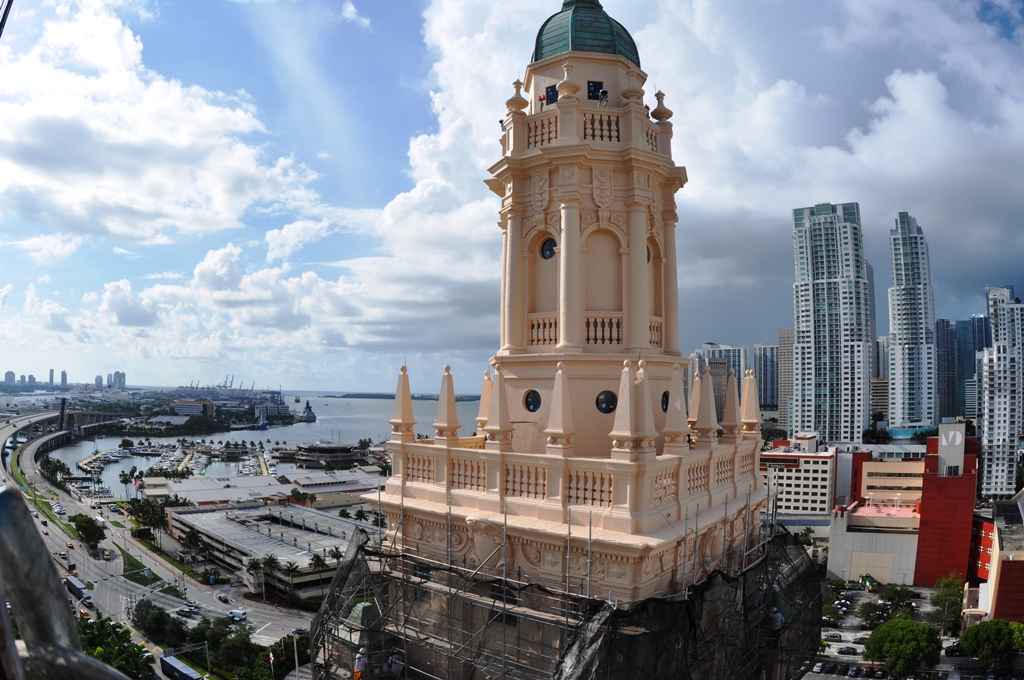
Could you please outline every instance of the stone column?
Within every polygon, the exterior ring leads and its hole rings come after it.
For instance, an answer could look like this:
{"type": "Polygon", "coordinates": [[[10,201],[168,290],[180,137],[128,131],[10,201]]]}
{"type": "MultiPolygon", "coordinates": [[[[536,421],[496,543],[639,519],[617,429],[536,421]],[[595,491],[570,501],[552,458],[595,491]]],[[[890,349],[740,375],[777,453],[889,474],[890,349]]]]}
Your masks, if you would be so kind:
{"type": "Polygon", "coordinates": [[[664,320],[663,337],[663,347],[666,354],[680,354],[679,345],[679,313],[677,260],[675,230],[675,221],[664,220],[664,243],[665,251],[663,307],[664,320]]]}
{"type": "Polygon", "coordinates": [[[524,286],[524,272],[522,250],[523,216],[518,212],[510,212],[507,216],[507,226],[505,231],[503,260],[504,272],[502,284],[502,349],[508,351],[520,351],[524,349],[523,333],[525,321],[523,309],[525,295],[524,286]]]}
{"type": "Polygon", "coordinates": [[[584,343],[583,332],[584,328],[583,309],[585,294],[583,283],[580,279],[581,274],[580,259],[581,255],[580,240],[580,201],[576,199],[562,199],[560,203],[561,209],[561,226],[559,295],[558,348],[562,350],[573,350],[582,351],[584,343]]]}
{"type": "Polygon", "coordinates": [[[646,208],[640,204],[634,204],[629,206],[629,290],[629,301],[624,320],[627,328],[626,343],[630,350],[650,350],[650,303],[647,255],[647,231],[646,208]]]}

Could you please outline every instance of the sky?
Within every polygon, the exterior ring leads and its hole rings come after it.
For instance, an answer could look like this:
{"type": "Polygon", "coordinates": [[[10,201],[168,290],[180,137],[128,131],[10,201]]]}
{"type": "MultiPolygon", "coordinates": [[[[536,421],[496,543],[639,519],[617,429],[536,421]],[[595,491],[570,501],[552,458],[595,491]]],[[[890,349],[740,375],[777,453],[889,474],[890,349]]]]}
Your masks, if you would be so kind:
{"type": "MultiPolygon", "coordinates": [[[[390,391],[402,364],[408,362],[413,391],[437,392],[444,365],[451,364],[458,392],[474,392],[497,344],[501,246],[497,201],[482,182],[500,153],[498,120],[530,57],[537,29],[561,5],[559,0],[17,0],[0,44],[0,370],[46,377],[51,367],[77,382],[122,369],[130,385],[213,384],[232,374],[239,383],[302,389],[390,391]]],[[[647,102],[660,88],[674,114],[673,156],[690,180],[677,195],[681,342],[687,352],[707,341],[738,345],[774,341],[780,328],[792,327],[792,209],[824,202],[860,202],[867,258],[875,268],[879,332],[886,332],[891,271],[887,236],[900,210],[917,217],[930,245],[937,317],[957,319],[984,312],[984,285],[1024,284],[1024,22],[1020,0],[604,0],[605,9],[633,33],[647,75],[647,102]]]]}

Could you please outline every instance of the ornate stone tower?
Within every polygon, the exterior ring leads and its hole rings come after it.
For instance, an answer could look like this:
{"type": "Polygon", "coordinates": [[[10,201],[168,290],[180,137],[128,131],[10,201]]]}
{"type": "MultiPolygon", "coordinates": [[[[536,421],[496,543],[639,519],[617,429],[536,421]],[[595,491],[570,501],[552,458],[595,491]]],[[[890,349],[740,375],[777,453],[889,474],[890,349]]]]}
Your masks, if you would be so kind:
{"type": "Polygon", "coordinates": [[[484,380],[477,436],[460,438],[451,375],[446,368],[433,440],[416,440],[406,369],[399,378],[390,445],[395,467],[382,501],[389,523],[388,542],[407,553],[517,573],[522,580],[630,600],[677,591],[724,561],[739,560],[756,528],[766,496],[758,467],[759,412],[753,374],[747,374],[741,407],[735,375],[730,379],[723,424],[716,421],[711,380],[695,381],[689,415],[685,404],[683,376],[686,363],[679,352],[675,193],[686,184],[686,171],[671,160],[672,114],[659,91],[653,111],[643,104],[645,80],[635,44],[626,30],[606,14],[597,0],[564,0],[563,9],[542,25],[524,83],[516,81],[503,124],[502,154],[486,184],[502,199],[503,260],[500,347],[484,380]]]}

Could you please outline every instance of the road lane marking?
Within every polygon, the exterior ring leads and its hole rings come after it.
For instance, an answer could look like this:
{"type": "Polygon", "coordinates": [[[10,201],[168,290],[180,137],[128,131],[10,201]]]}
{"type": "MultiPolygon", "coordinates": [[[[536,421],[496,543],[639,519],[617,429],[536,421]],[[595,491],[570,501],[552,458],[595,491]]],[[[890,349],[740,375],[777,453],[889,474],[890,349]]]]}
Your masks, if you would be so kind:
{"type": "Polygon", "coordinates": [[[270,625],[271,625],[272,622],[268,622],[268,623],[256,631],[255,631],[253,635],[257,635],[270,625]]]}

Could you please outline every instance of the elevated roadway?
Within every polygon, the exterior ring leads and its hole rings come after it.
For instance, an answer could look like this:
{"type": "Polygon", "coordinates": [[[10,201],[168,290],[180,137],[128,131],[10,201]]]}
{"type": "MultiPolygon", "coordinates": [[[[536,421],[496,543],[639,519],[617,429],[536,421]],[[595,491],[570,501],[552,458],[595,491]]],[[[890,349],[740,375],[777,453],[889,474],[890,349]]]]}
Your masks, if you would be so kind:
{"type": "MultiPolygon", "coordinates": [[[[15,437],[22,430],[47,421],[55,419],[59,416],[59,412],[55,411],[46,412],[13,417],[0,422],[0,445],[5,444],[9,438],[15,437]]],[[[17,455],[18,446],[14,444],[14,451],[11,455],[9,460],[5,461],[4,472],[4,477],[12,474],[12,465],[17,455]]]]}

